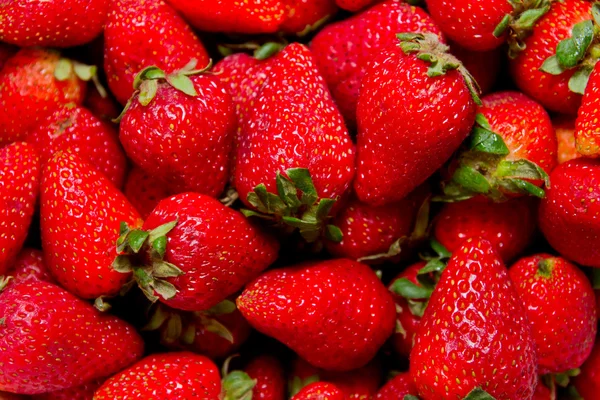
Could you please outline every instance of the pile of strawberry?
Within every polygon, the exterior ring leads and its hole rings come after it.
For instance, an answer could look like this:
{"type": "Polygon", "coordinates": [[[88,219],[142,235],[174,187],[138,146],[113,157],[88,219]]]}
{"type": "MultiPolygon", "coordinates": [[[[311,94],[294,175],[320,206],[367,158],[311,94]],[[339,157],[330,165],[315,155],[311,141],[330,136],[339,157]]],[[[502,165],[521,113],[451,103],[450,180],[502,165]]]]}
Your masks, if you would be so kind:
{"type": "Polygon", "coordinates": [[[399,0],[0,0],[0,399],[108,400],[129,399],[275,400],[414,399],[522,400],[597,399],[600,395],[600,340],[596,343],[600,286],[600,23],[600,5],[586,0],[428,0],[416,6],[399,0]]]}

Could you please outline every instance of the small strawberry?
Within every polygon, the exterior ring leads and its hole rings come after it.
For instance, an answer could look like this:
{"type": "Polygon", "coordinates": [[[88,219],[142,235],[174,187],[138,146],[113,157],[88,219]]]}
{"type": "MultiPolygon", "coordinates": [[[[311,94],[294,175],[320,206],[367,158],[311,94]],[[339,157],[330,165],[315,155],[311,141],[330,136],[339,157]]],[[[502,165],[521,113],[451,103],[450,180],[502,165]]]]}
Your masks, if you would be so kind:
{"type": "Polygon", "coordinates": [[[138,167],[133,167],[127,176],[124,189],[124,193],[129,201],[139,212],[143,219],[147,218],[160,201],[170,196],[169,193],[164,185],[146,173],[138,167]]]}
{"type": "Polygon", "coordinates": [[[337,13],[338,9],[334,0],[288,0],[283,3],[287,3],[286,8],[287,17],[280,26],[279,30],[284,33],[295,34],[299,36],[304,36],[314,31],[319,28],[329,19],[337,13]]]}
{"type": "Polygon", "coordinates": [[[498,76],[503,65],[502,53],[502,48],[498,48],[482,52],[468,50],[455,43],[450,44],[451,49],[450,52],[458,58],[473,77],[478,84],[482,94],[486,94],[490,92],[498,79],[498,76]]]}
{"type": "Polygon", "coordinates": [[[410,373],[405,372],[398,374],[387,382],[377,393],[375,400],[391,400],[404,399],[404,396],[409,395],[416,395],[417,391],[410,373]]]}
{"type": "Polygon", "coordinates": [[[143,342],[132,326],[110,315],[95,310],[92,306],[53,284],[39,281],[12,285],[0,294],[0,346],[3,350],[0,354],[0,364],[3,372],[0,376],[0,389],[23,394],[36,394],[73,387],[116,372],[129,365],[143,354],[143,342]]]}
{"type": "Polygon", "coordinates": [[[379,348],[391,334],[394,324],[395,312],[392,298],[375,274],[365,265],[345,258],[327,261],[313,262],[267,272],[249,284],[237,300],[238,308],[254,328],[281,341],[314,366],[330,370],[346,371],[361,367],[371,360],[379,348]],[[313,296],[317,291],[320,296],[313,296]]]}
{"type": "Polygon", "coordinates": [[[557,159],[559,164],[561,164],[573,159],[583,157],[577,150],[574,133],[575,131],[575,120],[570,117],[558,117],[553,120],[553,124],[556,134],[558,145],[557,159]]]}
{"type": "Polygon", "coordinates": [[[309,384],[302,389],[295,395],[290,400],[346,400],[346,396],[344,394],[342,390],[341,390],[333,384],[324,382],[317,382],[309,384]]]}
{"type": "Polygon", "coordinates": [[[18,255],[15,262],[6,274],[12,277],[10,282],[14,284],[21,282],[40,281],[54,283],[54,280],[48,270],[43,260],[43,254],[41,250],[24,248],[18,255]]]}
{"type": "Polygon", "coordinates": [[[590,76],[583,96],[581,105],[578,110],[574,135],[575,137],[577,151],[581,154],[587,156],[594,156],[600,154],[600,134],[597,116],[597,112],[600,101],[600,62],[594,68],[590,76]]]}
{"type": "Polygon", "coordinates": [[[0,259],[0,275],[3,275],[14,261],[25,241],[35,208],[39,188],[40,170],[40,162],[38,154],[32,146],[24,143],[13,143],[13,144],[0,148],[0,259]]]}
{"type": "Polygon", "coordinates": [[[122,220],[137,228],[142,222],[140,216],[122,193],[118,191],[106,177],[95,171],[93,167],[71,152],[58,152],[47,164],[44,170],[41,188],[41,235],[45,259],[48,268],[54,277],[64,288],[81,297],[89,299],[118,293],[130,276],[112,270],[111,265],[116,256],[115,243],[119,236],[119,227],[122,220]]]}
{"type": "Polygon", "coordinates": [[[286,399],[286,382],[283,368],[279,360],[269,355],[260,355],[252,360],[244,369],[250,378],[257,382],[252,391],[252,399],[257,400],[282,400],[286,399]]]}
{"type": "Polygon", "coordinates": [[[372,205],[388,204],[401,199],[423,182],[447,160],[468,134],[475,119],[474,84],[468,73],[456,58],[447,53],[448,47],[440,43],[436,34],[400,34],[399,46],[388,48],[373,59],[362,82],[361,95],[358,102],[357,173],[354,187],[359,200],[372,205]]]}
{"type": "Polygon", "coordinates": [[[65,389],[43,394],[34,396],[34,400],[92,400],[95,392],[103,383],[105,379],[99,379],[81,385],[65,389]]]}
{"type": "Polygon", "coordinates": [[[573,385],[581,399],[595,399],[600,391],[600,347],[597,343],[594,347],[590,356],[581,367],[581,373],[573,379],[573,385]]]}
{"type": "Polygon", "coordinates": [[[474,390],[487,392],[498,400],[521,399],[531,399],[537,383],[537,362],[534,342],[523,308],[509,279],[507,271],[491,243],[483,239],[467,239],[462,246],[455,252],[434,291],[424,314],[410,359],[410,369],[421,397],[425,400],[435,399],[464,398],[474,390]]]}
{"type": "Polygon", "coordinates": [[[134,77],[144,68],[153,65],[169,73],[184,67],[193,59],[197,60],[198,65],[205,65],[209,62],[209,58],[202,44],[190,28],[174,9],[162,0],[116,0],[111,2],[109,13],[104,32],[105,48],[104,66],[107,76],[110,89],[120,103],[125,104],[133,92],[134,77]]]}

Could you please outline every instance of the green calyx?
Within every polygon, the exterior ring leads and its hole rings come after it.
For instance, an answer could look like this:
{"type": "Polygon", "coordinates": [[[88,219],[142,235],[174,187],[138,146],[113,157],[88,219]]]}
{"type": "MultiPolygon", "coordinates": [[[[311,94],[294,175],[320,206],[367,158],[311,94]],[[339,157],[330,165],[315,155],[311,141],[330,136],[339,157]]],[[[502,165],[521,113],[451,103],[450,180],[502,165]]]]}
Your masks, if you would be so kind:
{"type": "Polygon", "coordinates": [[[253,390],[257,383],[257,379],[252,379],[247,373],[239,370],[236,370],[229,372],[229,366],[232,359],[238,355],[233,355],[226,359],[222,367],[222,374],[223,378],[222,383],[222,390],[221,395],[219,398],[223,400],[251,400],[253,396],[253,390]]]}
{"type": "Polygon", "coordinates": [[[479,387],[474,389],[462,400],[496,400],[495,398],[488,393],[479,387]]]}
{"type": "Polygon", "coordinates": [[[437,35],[430,33],[400,33],[396,35],[400,42],[399,46],[405,54],[415,54],[418,59],[429,63],[428,74],[429,77],[438,77],[444,75],[451,70],[458,70],[463,77],[466,85],[476,104],[481,105],[481,101],[479,97],[480,90],[479,86],[474,78],[457,58],[449,53],[449,46],[442,43],[437,35]]]}
{"type": "Polygon", "coordinates": [[[537,270],[536,275],[545,278],[551,278],[555,265],[555,260],[552,258],[546,258],[539,261],[537,270]]]}
{"type": "Polygon", "coordinates": [[[106,90],[102,85],[99,80],[97,72],[98,72],[98,68],[93,65],[88,65],[66,58],[60,58],[55,66],[54,75],[55,79],[62,82],[67,80],[74,76],[83,81],[87,82],[91,81],[95,85],[96,89],[101,96],[101,97],[105,98],[109,95],[106,90]]]}
{"type": "Polygon", "coordinates": [[[579,368],[569,370],[559,373],[542,375],[540,378],[541,382],[538,384],[542,384],[550,390],[551,394],[551,399],[557,399],[557,394],[558,388],[568,389],[569,397],[571,399],[581,399],[574,387],[570,385],[571,381],[571,378],[578,376],[581,372],[579,368]]]}
{"type": "Polygon", "coordinates": [[[508,52],[510,58],[514,58],[526,47],[524,41],[531,33],[536,22],[549,11],[551,4],[553,0],[508,0],[513,8],[513,12],[506,15],[496,27],[493,33],[497,38],[507,34],[508,52]]]}
{"type": "Polygon", "coordinates": [[[317,375],[313,375],[303,379],[299,378],[301,377],[295,376],[289,380],[288,385],[288,389],[290,399],[291,398],[301,391],[305,387],[309,385],[320,381],[320,377],[317,375]]]}
{"type": "Polygon", "coordinates": [[[284,175],[278,172],[276,178],[277,194],[269,192],[264,184],[257,185],[254,191],[248,194],[247,200],[256,210],[242,209],[242,213],[247,217],[256,217],[274,222],[289,232],[297,230],[307,242],[311,243],[323,236],[327,239],[339,243],[342,239],[342,233],[338,227],[327,223],[331,219],[330,212],[337,199],[319,198],[308,168],[293,168],[287,170],[284,175]]]}
{"type": "Polygon", "coordinates": [[[13,278],[12,276],[0,276],[0,293],[6,288],[8,284],[13,278]]]}
{"type": "Polygon", "coordinates": [[[218,45],[218,50],[221,55],[225,57],[238,52],[252,52],[253,56],[258,60],[264,60],[276,54],[284,48],[288,44],[284,42],[267,42],[262,44],[255,42],[247,42],[249,43],[235,44],[224,44],[218,45]]]}

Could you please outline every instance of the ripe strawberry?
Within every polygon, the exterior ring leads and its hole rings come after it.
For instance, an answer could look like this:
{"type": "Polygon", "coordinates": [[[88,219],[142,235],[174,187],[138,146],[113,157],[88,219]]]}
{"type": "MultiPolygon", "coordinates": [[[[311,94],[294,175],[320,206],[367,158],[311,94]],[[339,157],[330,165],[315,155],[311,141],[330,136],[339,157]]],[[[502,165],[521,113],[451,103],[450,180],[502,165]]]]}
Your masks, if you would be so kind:
{"type": "Polygon", "coordinates": [[[115,243],[119,235],[119,224],[123,221],[136,228],[142,224],[141,218],[134,208],[106,177],[95,171],[93,167],[71,152],[58,152],[47,164],[44,170],[41,188],[41,236],[45,259],[48,268],[59,283],[69,291],[81,297],[91,299],[100,296],[117,294],[129,276],[112,270],[111,265],[116,256],[115,243]]]}
{"type": "Polygon", "coordinates": [[[556,393],[554,393],[547,387],[542,383],[540,381],[536,387],[536,389],[533,397],[532,400],[556,400],[556,393]]]}
{"type": "Polygon", "coordinates": [[[592,350],[596,334],[597,319],[594,292],[586,276],[577,267],[563,259],[546,254],[539,254],[520,259],[509,270],[510,277],[525,308],[526,315],[532,327],[532,331],[538,357],[539,374],[561,373],[581,366],[592,350]]]}
{"type": "Polygon", "coordinates": [[[164,400],[173,400],[197,398],[206,399],[218,399],[221,393],[221,384],[219,372],[217,366],[208,358],[188,352],[173,352],[175,353],[155,354],[146,357],[122,372],[118,373],[104,383],[94,394],[94,400],[148,399],[153,398],[164,400]]]}
{"type": "Polygon", "coordinates": [[[570,117],[558,117],[553,120],[553,124],[556,134],[558,145],[557,159],[559,164],[561,164],[573,159],[583,157],[577,150],[574,133],[575,131],[575,120],[570,117]]]}
{"type": "Polygon", "coordinates": [[[330,383],[322,382],[316,382],[310,384],[306,386],[299,392],[290,399],[293,400],[346,400],[344,393],[339,388],[334,385],[330,383]]]}
{"type": "Polygon", "coordinates": [[[582,366],[581,369],[581,373],[573,379],[573,385],[580,397],[584,399],[595,399],[600,390],[600,345],[595,345],[591,354],[582,366]]]}
{"type": "Polygon", "coordinates": [[[112,122],[112,120],[118,118],[121,111],[121,106],[107,93],[100,93],[96,87],[93,85],[88,87],[87,94],[83,105],[92,112],[97,117],[108,122],[112,122]]]}
{"type": "Polygon", "coordinates": [[[365,265],[345,258],[326,261],[305,263],[292,267],[274,270],[265,273],[248,285],[237,301],[238,308],[254,328],[281,341],[313,365],[322,369],[345,371],[361,367],[369,361],[393,330],[395,314],[392,298],[375,274],[365,265]],[[320,293],[318,297],[314,296],[315,291],[320,293]]]}
{"type": "Polygon", "coordinates": [[[0,250],[0,275],[4,274],[10,266],[19,252],[26,238],[35,208],[39,188],[40,168],[39,156],[33,147],[24,143],[14,143],[0,149],[0,207],[0,250]]]}
{"type": "Polygon", "coordinates": [[[209,58],[202,44],[190,28],[174,9],[162,0],[116,0],[111,3],[104,33],[105,47],[104,65],[110,89],[118,101],[124,105],[133,92],[134,77],[145,67],[153,65],[170,73],[187,65],[191,60],[196,59],[199,65],[205,65],[209,62],[209,58]]]}
{"type": "Polygon", "coordinates": [[[405,373],[400,373],[387,382],[377,393],[375,400],[391,400],[404,399],[404,396],[409,395],[416,395],[417,391],[410,373],[404,372],[405,373]]]}
{"type": "Polygon", "coordinates": [[[47,163],[57,151],[71,149],[102,173],[118,188],[123,186],[126,169],[126,160],[113,127],[95,117],[89,110],[79,106],[67,105],[58,108],[36,127],[30,131],[26,141],[35,147],[40,155],[42,164],[47,163]]]}
{"type": "Polygon", "coordinates": [[[354,187],[359,200],[372,205],[381,205],[400,200],[442,166],[468,134],[475,118],[475,103],[469,89],[474,90],[472,79],[456,58],[444,52],[449,48],[439,42],[437,36],[430,34],[401,34],[400,46],[387,48],[372,61],[362,82],[361,95],[358,102],[357,173],[354,187]],[[434,60],[431,65],[422,59],[434,60]]]}
{"type": "Polygon", "coordinates": [[[88,304],[53,284],[39,281],[12,285],[0,295],[0,346],[3,350],[0,354],[0,363],[3,367],[3,374],[0,374],[0,389],[23,394],[36,394],[73,387],[116,372],[129,365],[143,354],[143,342],[132,326],[110,315],[101,313],[88,304]]]}
{"type": "Polygon", "coordinates": [[[410,369],[421,397],[426,400],[434,399],[465,398],[473,389],[481,388],[497,399],[531,399],[537,383],[537,362],[533,338],[521,304],[504,267],[492,244],[484,239],[467,239],[461,248],[455,252],[432,295],[422,321],[410,359],[410,369]]]}
{"type": "Polygon", "coordinates": [[[43,394],[34,396],[34,400],[92,400],[95,392],[102,384],[104,381],[104,379],[98,379],[78,386],[43,394]]]}
{"type": "Polygon", "coordinates": [[[444,204],[434,223],[434,237],[447,249],[453,253],[460,247],[465,238],[476,237],[481,237],[491,242],[496,248],[503,261],[507,262],[512,260],[524,251],[531,242],[536,228],[535,213],[537,206],[531,199],[524,198],[511,200],[501,203],[495,203],[482,197],[477,197],[464,201],[444,204]]]}
{"type": "Polygon", "coordinates": [[[540,229],[552,247],[564,257],[582,265],[594,267],[600,267],[600,253],[596,245],[597,239],[600,234],[600,225],[597,220],[597,215],[600,211],[600,204],[597,200],[600,195],[597,183],[600,178],[600,165],[599,161],[580,158],[560,165],[552,172],[550,177],[552,184],[551,188],[547,190],[546,197],[541,201],[538,216],[540,229]]]}
{"type": "Polygon", "coordinates": [[[304,36],[319,28],[331,17],[337,13],[338,9],[334,0],[288,0],[283,2],[286,6],[286,11],[287,17],[279,28],[280,31],[284,33],[296,34],[299,36],[304,36]]]}
{"type": "Polygon", "coordinates": [[[574,135],[578,152],[583,155],[590,156],[597,155],[600,151],[600,141],[598,127],[597,112],[600,99],[599,93],[600,87],[600,64],[596,64],[590,76],[583,96],[581,105],[578,110],[574,135]]]}
{"type": "Polygon", "coordinates": [[[169,193],[164,185],[146,173],[138,167],[133,167],[130,171],[125,182],[124,193],[127,198],[140,214],[143,219],[146,219],[161,200],[169,197],[169,193]]]}
{"type": "MultiPolygon", "coordinates": [[[[593,30],[590,11],[593,3],[585,0],[565,0],[551,3],[550,10],[535,23],[531,35],[522,41],[520,48],[524,49],[510,62],[511,75],[520,90],[537,101],[547,109],[558,112],[572,115],[576,113],[579,106],[585,85],[585,81],[580,73],[575,74],[579,60],[585,57],[586,50],[593,36],[593,30]],[[559,43],[566,40],[571,41],[571,45],[563,45],[562,50],[558,52],[560,59],[569,59],[569,66],[561,66],[558,61],[559,57],[555,56],[559,43]],[[575,26],[584,21],[588,21],[579,26],[576,33],[578,45],[572,46],[572,32],[575,26]],[[570,53],[574,46],[580,51],[570,53]]],[[[584,62],[584,70],[588,75],[590,71],[584,62]]]]}
{"type": "Polygon", "coordinates": [[[195,65],[190,65],[184,70],[168,75],[163,71],[155,67],[146,68],[136,78],[135,86],[137,90],[123,115],[120,126],[120,139],[129,157],[142,169],[151,176],[167,185],[169,191],[175,193],[191,191],[216,197],[222,192],[229,175],[229,156],[235,132],[236,122],[234,106],[225,86],[217,77],[208,74],[194,75],[201,71],[194,71],[195,65]]]}
{"type": "Polygon", "coordinates": [[[54,283],[54,280],[48,270],[43,260],[43,254],[41,250],[24,248],[18,255],[15,262],[6,274],[12,277],[11,283],[15,284],[20,282],[41,281],[52,283],[54,283]]]}
{"type": "Polygon", "coordinates": [[[252,391],[252,399],[257,400],[282,400],[286,399],[286,382],[283,368],[279,360],[269,355],[260,355],[252,360],[244,369],[250,378],[256,380],[256,384],[252,391]]]}
{"type": "Polygon", "coordinates": [[[24,3],[13,1],[4,2],[0,7],[0,20],[5,21],[0,32],[0,41],[6,42],[25,47],[33,46],[70,47],[84,44],[91,41],[97,36],[101,34],[106,18],[110,1],[106,0],[96,0],[81,2],[74,0],[53,0],[24,3]]]}
{"type": "Polygon", "coordinates": [[[0,73],[0,105],[4,111],[3,115],[0,119],[0,146],[16,141],[24,140],[29,130],[36,126],[59,106],[69,103],[80,104],[84,98],[86,83],[80,79],[76,72],[82,73],[83,66],[76,64],[78,69],[73,69],[73,64],[56,52],[37,48],[28,48],[21,50],[7,61],[0,73]]]}
{"type": "Polygon", "coordinates": [[[350,11],[355,12],[360,10],[368,6],[381,1],[382,0],[336,0],[336,4],[341,8],[350,11]]]}
{"type": "Polygon", "coordinates": [[[503,48],[498,48],[482,52],[471,51],[462,47],[456,43],[450,43],[451,50],[449,51],[458,58],[473,77],[478,84],[482,94],[489,93],[496,83],[500,70],[503,65],[503,48]]]}
{"type": "Polygon", "coordinates": [[[348,19],[327,25],[322,31],[315,36],[310,45],[318,67],[324,78],[341,112],[350,128],[355,128],[357,103],[362,80],[371,61],[381,50],[397,44],[396,32],[430,32],[441,36],[441,32],[426,12],[421,9],[396,0],[390,0],[369,9],[348,19]]]}

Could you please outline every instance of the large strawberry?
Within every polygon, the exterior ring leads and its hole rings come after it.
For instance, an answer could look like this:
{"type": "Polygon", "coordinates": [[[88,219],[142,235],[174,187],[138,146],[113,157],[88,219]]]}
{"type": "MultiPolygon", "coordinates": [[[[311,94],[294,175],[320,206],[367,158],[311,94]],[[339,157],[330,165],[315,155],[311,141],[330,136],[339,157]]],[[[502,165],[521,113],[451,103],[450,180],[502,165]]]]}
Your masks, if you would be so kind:
{"type": "Polygon", "coordinates": [[[286,382],[283,368],[280,361],[275,357],[263,354],[250,361],[244,370],[250,378],[256,380],[256,384],[252,391],[252,399],[257,400],[282,400],[286,399],[286,382]]]}
{"type": "Polygon", "coordinates": [[[375,400],[391,400],[404,399],[404,396],[409,395],[416,395],[417,393],[412,377],[407,371],[403,373],[400,373],[388,381],[377,393],[375,400]]]}
{"type": "Polygon", "coordinates": [[[20,282],[39,281],[54,283],[54,281],[44,262],[42,251],[36,249],[24,248],[18,255],[14,263],[6,274],[10,279],[10,284],[15,284],[20,282]]]}
{"type": "Polygon", "coordinates": [[[217,77],[194,70],[195,65],[191,64],[184,69],[169,75],[162,70],[155,67],[146,68],[137,76],[134,85],[136,90],[123,115],[120,126],[120,139],[128,155],[138,166],[155,179],[163,182],[173,194],[191,191],[216,197],[222,192],[229,176],[229,158],[236,127],[236,119],[233,103],[224,84],[217,77]]]}
{"type": "Polygon", "coordinates": [[[124,188],[124,193],[133,206],[137,209],[143,219],[147,218],[162,199],[169,197],[169,193],[165,185],[153,178],[138,167],[133,167],[127,176],[124,188]]]}
{"type": "Polygon", "coordinates": [[[295,395],[290,400],[345,400],[346,397],[343,391],[333,384],[325,382],[316,382],[308,385],[303,388],[295,395]]]}
{"type": "Polygon", "coordinates": [[[356,109],[362,80],[371,61],[382,49],[397,44],[396,34],[400,32],[430,32],[441,36],[441,32],[425,11],[421,9],[396,0],[388,0],[348,19],[330,24],[314,37],[310,45],[319,69],[323,75],[342,114],[350,127],[354,128],[356,124],[356,109]]]}
{"type": "Polygon", "coordinates": [[[442,166],[469,133],[475,118],[474,83],[468,73],[456,58],[447,53],[448,47],[440,43],[437,36],[430,34],[400,34],[399,46],[389,47],[374,58],[363,80],[358,105],[357,176],[353,186],[360,201],[373,205],[381,205],[400,200],[442,166]]]}
{"type": "Polygon", "coordinates": [[[40,162],[38,154],[32,146],[24,143],[14,143],[0,149],[0,250],[0,275],[4,274],[14,261],[26,238],[35,208],[39,189],[40,169],[40,162]]]}
{"type": "Polygon", "coordinates": [[[553,124],[556,134],[558,147],[557,158],[558,163],[561,164],[573,159],[583,157],[577,150],[575,138],[575,121],[572,117],[564,116],[553,118],[553,124]]]}
{"type": "Polygon", "coordinates": [[[111,265],[116,256],[115,243],[119,236],[120,223],[124,221],[134,227],[140,226],[142,222],[138,213],[121,192],[117,190],[107,178],[78,156],[69,151],[57,153],[47,164],[43,172],[41,191],[41,235],[45,259],[48,268],[59,283],[69,291],[81,297],[89,299],[118,293],[130,276],[112,270],[111,265]]]}
{"type": "Polygon", "coordinates": [[[199,65],[204,66],[210,61],[202,44],[190,28],[174,9],[162,0],[116,0],[111,3],[104,33],[105,47],[104,65],[106,72],[109,86],[118,101],[124,105],[133,92],[134,77],[144,68],[153,65],[170,73],[187,65],[191,60],[196,59],[199,65]]]}
{"type": "Polygon", "coordinates": [[[574,265],[561,258],[545,254],[539,254],[521,259],[512,266],[509,271],[510,277],[525,308],[525,312],[532,327],[532,331],[538,357],[539,374],[561,373],[581,366],[592,350],[597,330],[597,319],[594,293],[591,285],[584,273],[574,265]]]}
{"type": "Polygon", "coordinates": [[[328,261],[313,262],[267,272],[248,285],[237,301],[238,307],[246,319],[258,330],[281,341],[313,365],[328,370],[350,370],[366,365],[393,330],[395,314],[392,298],[375,274],[366,265],[346,259],[336,259],[328,261]]]}
{"type": "Polygon", "coordinates": [[[597,63],[590,76],[584,94],[581,105],[578,110],[574,135],[575,137],[577,150],[581,155],[592,156],[597,155],[600,151],[600,127],[598,123],[597,114],[598,107],[600,103],[600,63],[597,63]]]}
{"type": "Polygon", "coordinates": [[[8,1],[0,4],[0,21],[4,21],[0,32],[0,41],[14,44],[25,47],[34,46],[69,47],[80,45],[89,42],[101,33],[108,13],[109,0],[94,0],[82,2],[75,0],[52,0],[48,1],[38,1],[23,3],[19,1],[8,1]]]}
{"type": "Polygon", "coordinates": [[[581,372],[573,381],[573,385],[576,390],[578,395],[585,400],[590,399],[595,399],[600,391],[600,345],[596,344],[591,354],[581,368],[581,372]]]}
{"type": "Polygon", "coordinates": [[[437,399],[464,398],[475,389],[482,389],[498,400],[531,399],[537,383],[537,362],[533,337],[523,307],[500,259],[492,244],[484,239],[472,238],[466,240],[461,248],[455,252],[434,291],[424,315],[410,359],[410,369],[421,397],[426,400],[437,399]]]}
{"type": "Polygon", "coordinates": [[[116,372],[129,365],[143,354],[143,342],[132,326],[110,315],[101,313],[88,304],[62,289],[52,284],[44,282],[28,282],[9,286],[0,296],[0,346],[3,350],[0,354],[0,363],[3,372],[0,376],[0,389],[23,394],[34,394],[69,388],[116,372]]]}
{"type": "Polygon", "coordinates": [[[43,394],[34,396],[34,400],[92,400],[95,392],[103,383],[105,379],[99,379],[89,382],[73,387],[43,394]]]}

